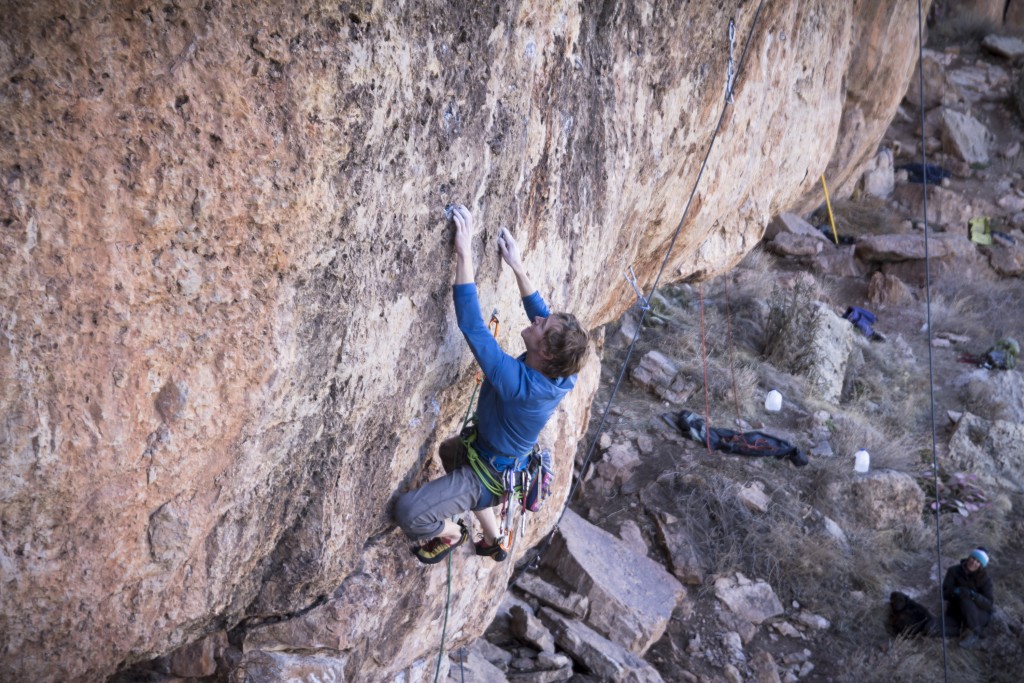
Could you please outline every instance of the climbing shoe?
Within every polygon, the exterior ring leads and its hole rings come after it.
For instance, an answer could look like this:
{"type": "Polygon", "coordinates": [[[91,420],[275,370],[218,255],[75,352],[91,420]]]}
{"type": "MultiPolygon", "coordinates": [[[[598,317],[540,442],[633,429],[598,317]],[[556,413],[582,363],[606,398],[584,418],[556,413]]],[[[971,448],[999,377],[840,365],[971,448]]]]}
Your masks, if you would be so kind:
{"type": "Polygon", "coordinates": [[[459,539],[453,542],[441,537],[437,537],[428,541],[422,545],[413,547],[412,552],[421,563],[428,564],[434,564],[442,561],[456,548],[463,544],[468,538],[468,531],[463,523],[460,520],[459,525],[461,532],[459,539]]]}
{"type": "Polygon", "coordinates": [[[496,562],[503,562],[507,557],[507,553],[500,545],[496,543],[492,545],[481,539],[474,543],[476,555],[484,557],[490,557],[496,562]]]}

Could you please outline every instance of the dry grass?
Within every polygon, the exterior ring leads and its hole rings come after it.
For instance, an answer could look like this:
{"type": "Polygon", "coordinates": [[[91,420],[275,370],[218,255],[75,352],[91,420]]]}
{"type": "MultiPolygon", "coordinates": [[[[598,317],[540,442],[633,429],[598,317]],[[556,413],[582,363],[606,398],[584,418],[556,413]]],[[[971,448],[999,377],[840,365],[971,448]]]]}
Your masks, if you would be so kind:
{"type": "Polygon", "coordinates": [[[805,531],[801,512],[803,507],[798,498],[768,486],[765,491],[772,494],[772,502],[767,513],[753,513],[739,502],[737,496],[743,478],[715,473],[700,481],[678,482],[673,498],[676,504],[673,514],[686,521],[690,534],[707,563],[706,570],[713,575],[730,575],[738,572],[768,581],[783,600],[798,599],[809,604],[825,606],[831,603],[832,591],[842,589],[850,578],[835,569],[846,564],[839,547],[805,531]]]}
{"type": "Polygon", "coordinates": [[[947,648],[947,662],[944,667],[941,641],[931,640],[896,638],[883,651],[876,647],[864,647],[861,642],[855,640],[845,643],[847,668],[834,679],[839,683],[931,683],[945,680],[951,683],[979,683],[986,679],[976,666],[976,657],[958,649],[955,645],[947,648]]]}
{"type": "Polygon", "coordinates": [[[987,35],[1003,32],[1000,27],[990,19],[974,11],[960,7],[956,3],[949,0],[938,0],[933,6],[934,24],[930,26],[927,38],[928,46],[935,49],[942,49],[953,44],[962,48],[977,50],[981,42],[987,35]]]}
{"type": "MultiPolygon", "coordinates": [[[[1000,156],[993,161],[990,167],[997,177],[1008,177],[1020,172],[1024,171],[1024,149],[1015,155],[1008,157],[1000,156]]],[[[1017,105],[1019,109],[1024,102],[1024,69],[1019,69],[1017,72],[1015,88],[1020,90],[1020,95],[1014,94],[1014,98],[1019,98],[1017,105]]],[[[1020,111],[1020,115],[1024,120],[1024,111],[1020,111]]]]}
{"type": "Polygon", "coordinates": [[[769,312],[765,327],[764,358],[780,369],[791,374],[807,377],[813,372],[817,356],[813,347],[807,343],[808,331],[816,328],[820,325],[822,313],[818,306],[819,292],[811,280],[801,279],[789,290],[774,288],[769,299],[769,312]]]}
{"type": "MultiPolygon", "coordinates": [[[[674,462],[688,474],[668,477],[657,508],[685,521],[709,576],[739,573],[768,581],[785,605],[792,599],[833,621],[828,645],[846,652],[823,663],[837,662],[835,671],[817,670],[824,681],[942,681],[941,642],[892,640],[885,634],[886,596],[904,580],[918,581],[933,563],[935,532],[931,518],[881,531],[862,529],[853,518],[840,520],[849,542],[844,549],[807,523],[808,510],[830,510],[830,487],[850,479],[850,457],[819,458],[803,470],[782,469],[774,462],[692,453],[674,462]],[[773,501],[766,513],[752,513],[736,500],[738,488],[753,476],[764,481],[773,501]]],[[[704,347],[702,343],[698,287],[682,284],[667,287],[657,296],[636,357],[653,348],[673,357],[698,388],[693,400],[703,413],[703,375],[706,362],[712,417],[732,415],[734,408],[730,356],[734,356],[742,414],[759,414],[764,389],[757,378],[773,365],[796,376],[786,397],[809,415],[824,409],[833,416],[828,425],[833,452],[846,456],[863,447],[872,454],[872,465],[917,474],[930,458],[930,443],[921,443],[928,417],[927,378],[920,359],[904,355],[895,343],[857,343],[862,360],[845,389],[841,406],[826,404],[807,396],[804,377],[812,374],[802,332],[813,325],[817,302],[828,299],[826,288],[812,276],[779,271],[773,258],[757,249],[728,276],[729,300],[726,304],[724,277],[704,284],[704,347]]],[[[966,335],[977,341],[979,354],[999,335],[1024,336],[1024,311],[1013,303],[1024,299],[1024,282],[1002,282],[997,289],[986,276],[968,270],[952,282],[933,282],[932,330],[966,335]]],[[[997,601],[1012,614],[1024,614],[1024,577],[1008,569],[1024,562],[1024,549],[1016,549],[1024,526],[1013,517],[1007,500],[965,518],[948,513],[940,517],[945,568],[968,548],[984,543],[997,558],[997,601]]],[[[949,681],[1013,680],[1005,672],[1023,670],[1024,658],[1018,651],[980,654],[963,651],[950,643],[949,681]]],[[[870,208],[847,214],[864,232],[879,224],[870,208]]],[[[712,581],[705,581],[697,598],[710,598],[712,581]]],[[[921,599],[935,612],[937,595],[921,599]]],[[[798,432],[807,428],[802,421],[789,425],[798,432]]],[[[980,390],[972,401],[979,404],[984,398],[980,390]]]]}
{"type": "Polygon", "coordinates": [[[945,278],[933,284],[932,305],[932,328],[935,332],[948,331],[971,336],[980,347],[977,353],[981,353],[999,337],[1019,335],[1024,327],[1024,308],[1018,304],[1024,299],[1024,280],[1001,280],[997,283],[990,275],[971,269],[966,269],[955,278],[945,278]]]}
{"type": "Polygon", "coordinates": [[[920,401],[920,397],[893,390],[894,396],[887,396],[876,389],[879,402],[866,407],[867,400],[847,404],[837,411],[834,406],[830,407],[833,416],[829,424],[833,451],[840,454],[851,454],[863,448],[871,454],[872,466],[914,471],[919,470],[923,445],[920,441],[920,431],[912,428],[914,424],[928,418],[928,403],[920,401]]]}
{"type": "Polygon", "coordinates": [[[943,288],[935,288],[931,298],[931,326],[934,333],[944,332],[969,336],[974,338],[988,334],[987,317],[981,309],[984,301],[983,291],[968,286],[953,291],[943,288]]]}
{"type": "Polygon", "coordinates": [[[714,414],[725,413],[734,414],[738,402],[741,414],[747,414],[753,406],[754,397],[759,394],[755,359],[737,338],[735,326],[731,331],[724,298],[718,297],[722,290],[709,286],[704,287],[704,329],[701,331],[701,310],[699,293],[688,285],[683,284],[665,288],[652,302],[652,322],[638,347],[640,355],[650,349],[657,349],[673,358],[682,372],[697,388],[694,394],[694,402],[704,405],[705,374],[707,378],[708,397],[714,414]]]}
{"type": "Polygon", "coordinates": [[[1014,421],[1014,408],[1000,395],[993,392],[990,383],[980,378],[971,380],[962,387],[958,395],[961,409],[988,420],[1003,420],[1014,421]]]}

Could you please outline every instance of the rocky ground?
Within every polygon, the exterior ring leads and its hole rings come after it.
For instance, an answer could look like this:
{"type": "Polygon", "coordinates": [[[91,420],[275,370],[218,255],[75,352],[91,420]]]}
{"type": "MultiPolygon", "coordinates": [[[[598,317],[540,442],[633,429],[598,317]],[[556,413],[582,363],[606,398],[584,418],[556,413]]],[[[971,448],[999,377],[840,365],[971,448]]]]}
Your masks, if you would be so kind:
{"type": "MultiPolygon", "coordinates": [[[[920,161],[919,97],[908,97],[853,198],[835,206],[840,245],[823,236],[824,213],[776,218],[762,245],[732,272],[710,283],[672,285],[657,295],[629,361],[625,356],[640,314],[636,309],[606,331],[602,389],[589,435],[599,443],[580,489],[542,564],[519,577],[486,637],[451,654],[449,681],[935,681],[1018,681],[1024,664],[1024,581],[1020,577],[1024,517],[1024,378],[1019,371],[983,370],[970,361],[1003,335],[1024,339],[1024,175],[1022,109],[1014,101],[1024,43],[979,36],[926,53],[925,143],[930,160],[952,173],[928,194],[930,269],[926,271],[922,191],[899,166],[920,161]],[[887,630],[889,592],[902,590],[938,614],[938,584],[945,569],[980,543],[991,549],[998,613],[981,650],[961,650],[955,640],[894,638],[887,630]],[[723,455],[689,439],[667,419],[683,408],[710,415],[711,426],[762,430],[798,445],[810,458],[801,469],[785,460],[723,455]],[[849,305],[872,310],[880,337],[869,339],[841,317],[849,305]],[[993,244],[980,245],[968,240],[968,220],[988,216],[993,244]],[[627,372],[601,434],[596,428],[623,364],[627,372]],[[767,412],[762,401],[771,388],[784,396],[781,412],[767,412]],[[853,472],[855,450],[870,452],[870,472],[853,472]],[[937,462],[940,516],[929,513],[936,496],[933,462],[937,462]]],[[[576,456],[580,467],[590,442],[576,456]]]]}

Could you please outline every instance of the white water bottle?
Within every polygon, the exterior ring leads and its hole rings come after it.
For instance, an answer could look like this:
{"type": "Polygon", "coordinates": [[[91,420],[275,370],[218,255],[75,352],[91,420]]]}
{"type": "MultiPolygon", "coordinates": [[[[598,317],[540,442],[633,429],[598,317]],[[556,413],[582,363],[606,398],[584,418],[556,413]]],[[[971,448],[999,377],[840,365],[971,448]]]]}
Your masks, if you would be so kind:
{"type": "Polygon", "coordinates": [[[780,392],[773,389],[767,395],[765,401],[765,409],[770,412],[777,412],[781,410],[782,402],[782,396],[780,392]]]}
{"type": "Polygon", "coordinates": [[[869,472],[870,462],[870,455],[866,450],[862,449],[857,451],[854,455],[855,458],[854,471],[861,474],[869,472]]]}

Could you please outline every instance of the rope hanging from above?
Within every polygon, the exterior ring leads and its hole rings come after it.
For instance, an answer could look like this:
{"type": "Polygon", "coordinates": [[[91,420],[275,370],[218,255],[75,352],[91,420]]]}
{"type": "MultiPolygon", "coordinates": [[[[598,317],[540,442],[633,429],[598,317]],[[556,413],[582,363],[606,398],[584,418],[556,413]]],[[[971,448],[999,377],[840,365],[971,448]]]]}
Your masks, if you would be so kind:
{"type": "MultiPolygon", "coordinates": [[[[633,288],[637,290],[638,300],[642,302],[640,318],[608,400],[602,412],[597,428],[567,497],[567,501],[551,531],[540,546],[531,566],[536,563],[549,546],[568,505],[568,501],[572,500],[587,471],[597,444],[604,429],[611,406],[615,399],[622,382],[645,319],[650,309],[649,303],[656,291],[680,233],[687,218],[695,196],[705,171],[716,140],[722,128],[728,108],[734,101],[734,92],[735,82],[742,73],[744,65],[753,36],[756,31],[765,0],[760,0],[756,10],[733,77],[727,77],[726,98],[716,125],[709,142],[683,212],[667,248],[649,295],[644,297],[637,284],[633,288]]],[[[733,43],[735,34],[735,24],[730,21],[730,47],[733,43]]],[[[521,572],[509,583],[514,586],[521,572]]]]}
{"type": "MultiPolygon", "coordinates": [[[[930,258],[927,194],[928,181],[926,173],[922,180],[926,287],[926,317],[929,381],[930,420],[932,441],[932,465],[933,485],[937,497],[939,489],[937,443],[934,388],[934,371],[932,338],[930,258]]],[[[924,62],[924,50],[923,46],[924,32],[922,0],[918,0],[919,90],[921,133],[921,155],[923,168],[927,169],[924,97],[924,69],[920,68],[924,62]]],[[[945,619],[941,616],[945,611],[944,600],[940,589],[940,621],[941,626],[944,680],[948,683],[948,664],[947,639],[945,619]]],[[[936,550],[937,566],[941,567],[941,532],[939,522],[939,509],[936,505],[935,514],[936,550]]]]}

